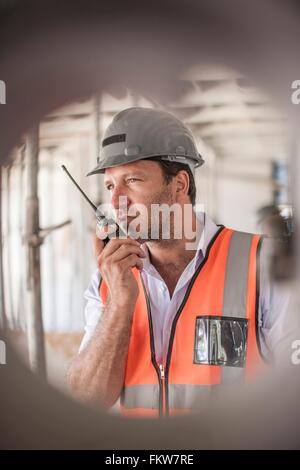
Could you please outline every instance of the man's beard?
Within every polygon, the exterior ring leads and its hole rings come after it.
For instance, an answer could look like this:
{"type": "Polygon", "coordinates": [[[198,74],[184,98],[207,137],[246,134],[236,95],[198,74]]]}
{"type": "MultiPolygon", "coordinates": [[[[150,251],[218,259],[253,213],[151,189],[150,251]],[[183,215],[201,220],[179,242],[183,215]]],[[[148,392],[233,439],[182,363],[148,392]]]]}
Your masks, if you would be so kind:
{"type": "Polygon", "coordinates": [[[163,190],[153,195],[150,201],[147,201],[144,205],[145,209],[143,214],[137,210],[137,212],[130,216],[130,207],[128,211],[129,213],[128,218],[119,221],[119,225],[126,231],[127,235],[135,239],[140,243],[149,242],[160,242],[172,239],[174,238],[175,217],[175,213],[163,213],[159,211],[159,207],[163,205],[167,207],[172,206],[175,202],[173,199],[170,189],[166,186],[163,190]]]}

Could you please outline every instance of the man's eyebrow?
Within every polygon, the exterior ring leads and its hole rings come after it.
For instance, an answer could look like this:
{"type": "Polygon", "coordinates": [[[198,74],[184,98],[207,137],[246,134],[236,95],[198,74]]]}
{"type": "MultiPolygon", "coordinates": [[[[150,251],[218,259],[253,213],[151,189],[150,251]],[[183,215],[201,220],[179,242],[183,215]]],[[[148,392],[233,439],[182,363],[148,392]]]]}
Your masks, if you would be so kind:
{"type": "Polygon", "coordinates": [[[144,171],[140,170],[135,170],[137,171],[134,171],[127,173],[124,175],[123,176],[124,178],[136,176],[146,176],[146,173],[144,171]]]}
{"type": "MultiPolygon", "coordinates": [[[[129,177],[139,176],[144,177],[146,176],[146,173],[144,171],[140,170],[135,170],[137,171],[132,171],[124,174],[119,178],[125,179],[129,177]]],[[[106,178],[108,179],[105,179],[104,184],[112,183],[112,180],[110,178],[106,178]]]]}

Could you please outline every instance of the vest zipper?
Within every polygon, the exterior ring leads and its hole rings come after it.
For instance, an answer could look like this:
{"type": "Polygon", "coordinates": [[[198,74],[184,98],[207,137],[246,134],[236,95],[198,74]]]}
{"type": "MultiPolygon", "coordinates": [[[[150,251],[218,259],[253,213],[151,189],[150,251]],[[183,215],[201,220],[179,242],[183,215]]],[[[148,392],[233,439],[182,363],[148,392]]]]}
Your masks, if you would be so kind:
{"type": "Polygon", "coordinates": [[[166,413],[166,388],[165,373],[165,369],[163,364],[160,364],[159,366],[161,383],[162,383],[162,415],[163,417],[166,413]]]}
{"type": "Polygon", "coordinates": [[[161,379],[164,379],[165,377],[164,367],[163,364],[160,364],[159,366],[161,377],[161,379]]]}
{"type": "Polygon", "coordinates": [[[142,276],[140,274],[140,278],[142,283],[147,306],[148,319],[149,325],[150,338],[151,360],[153,366],[157,374],[158,381],[159,387],[159,417],[162,417],[164,415],[165,403],[165,395],[166,397],[164,380],[165,376],[165,370],[163,365],[158,365],[156,361],[155,347],[154,342],[153,327],[151,313],[150,302],[145,286],[142,276]]]}

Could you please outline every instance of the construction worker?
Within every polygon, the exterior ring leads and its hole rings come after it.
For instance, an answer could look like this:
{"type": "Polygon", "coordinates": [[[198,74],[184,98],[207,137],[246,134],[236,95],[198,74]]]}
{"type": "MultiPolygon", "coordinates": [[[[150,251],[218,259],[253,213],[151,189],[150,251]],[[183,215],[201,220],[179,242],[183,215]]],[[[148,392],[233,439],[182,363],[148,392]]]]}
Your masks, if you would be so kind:
{"type": "MultiPolygon", "coordinates": [[[[69,379],[72,389],[84,399],[110,407],[119,399],[122,413],[128,416],[162,416],[191,411],[206,395],[227,385],[247,381],[264,369],[278,348],[282,338],[282,320],[288,308],[289,296],[278,288],[273,289],[267,270],[267,264],[260,262],[267,257],[268,241],[257,235],[239,232],[216,224],[204,213],[195,211],[195,169],[205,163],[197,151],[192,132],[172,114],[159,110],[134,107],[125,110],[116,115],[105,133],[96,167],[89,175],[104,174],[104,183],[109,193],[119,226],[129,235],[125,238],[111,237],[106,245],[100,237],[96,239],[97,269],[86,292],[86,332],[78,354],[70,368],[69,379]],[[136,218],[128,215],[136,203],[149,211],[139,222],[149,222],[148,227],[137,237],[131,236],[129,226],[136,218]],[[175,215],[169,211],[169,231],[167,237],[163,225],[165,215],[152,219],[151,209],[156,206],[169,208],[175,205],[183,210],[175,215]],[[186,228],[192,229],[194,246],[184,230],[181,237],[175,237],[175,229],[179,222],[186,228]],[[184,208],[193,208],[188,218],[184,216],[184,208]],[[120,204],[120,197],[126,198],[125,205],[120,204]],[[153,238],[153,227],[158,235],[153,238]]],[[[109,230],[102,228],[101,238],[105,238],[109,230]]]]}

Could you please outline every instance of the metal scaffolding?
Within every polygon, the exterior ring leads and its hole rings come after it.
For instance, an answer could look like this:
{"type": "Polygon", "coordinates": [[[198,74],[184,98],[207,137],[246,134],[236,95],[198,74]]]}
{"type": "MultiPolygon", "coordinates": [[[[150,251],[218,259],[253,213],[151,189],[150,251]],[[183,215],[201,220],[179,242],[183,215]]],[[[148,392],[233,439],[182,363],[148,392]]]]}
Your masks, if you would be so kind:
{"type": "Polygon", "coordinates": [[[38,175],[39,165],[38,161],[39,147],[39,127],[35,126],[26,137],[26,155],[27,177],[26,221],[26,234],[25,239],[27,247],[27,289],[26,293],[27,299],[27,325],[28,347],[30,363],[33,370],[42,377],[46,377],[46,362],[44,336],[42,313],[41,288],[40,257],[40,247],[42,240],[39,235],[39,210],[38,187],[38,175]]]}

